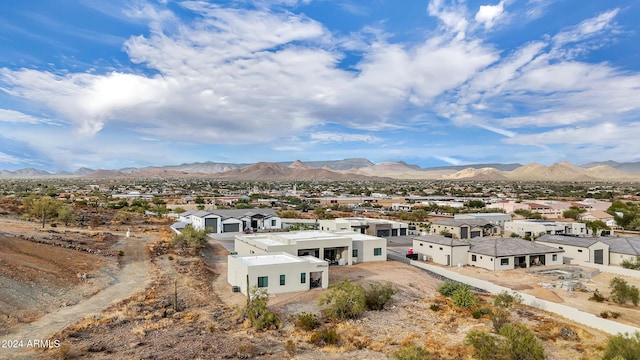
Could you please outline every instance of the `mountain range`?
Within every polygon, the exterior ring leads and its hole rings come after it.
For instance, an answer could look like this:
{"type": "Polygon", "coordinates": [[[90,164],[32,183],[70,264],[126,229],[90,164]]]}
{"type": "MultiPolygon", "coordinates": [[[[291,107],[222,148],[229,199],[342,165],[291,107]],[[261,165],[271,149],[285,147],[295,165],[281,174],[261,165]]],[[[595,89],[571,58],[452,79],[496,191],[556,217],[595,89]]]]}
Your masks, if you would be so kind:
{"type": "Polygon", "coordinates": [[[377,164],[362,158],[305,162],[298,160],[291,162],[260,162],[252,164],[243,164],[208,162],[154,167],[126,168],[117,170],[101,169],[97,170],[82,168],[72,172],[51,173],[31,168],[12,171],[0,170],[0,178],[46,178],[51,177],[66,178],[174,178],[183,177],[254,181],[321,180],[386,180],[397,179],[499,181],[578,181],[590,182],[611,181],[640,182],[640,162],[630,163],[619,163],[614,161],[594,162],[579,166],[566,162],[557,163],[547,166],[536,163],[523,164],[476,164],[423,168],[403,162],[388,162],[377,164]]]}

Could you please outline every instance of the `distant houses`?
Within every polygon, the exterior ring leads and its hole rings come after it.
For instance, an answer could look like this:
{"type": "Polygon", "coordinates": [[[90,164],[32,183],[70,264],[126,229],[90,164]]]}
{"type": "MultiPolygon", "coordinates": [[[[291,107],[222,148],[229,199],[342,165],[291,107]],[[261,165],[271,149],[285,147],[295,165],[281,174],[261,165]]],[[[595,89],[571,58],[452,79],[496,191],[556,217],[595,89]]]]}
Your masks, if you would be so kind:
{"type": "Polygon", "coordinates": [[[447,266],[474,266],[490,270],[505,270],[546,265],[562,265],[562,255],[565,250],[517,238],[476,237],[466,241],[435,235],[413,237],[413,252],[418,254],[418,258],[447,266]]]}
{"type": "Polygon", "coordinates": [[[271,209],[233,209],[229,210],[210,210],[188,211],[179,215],[177,223],[172,226],[173,231],[178,231],[185,226],[189,224],[199,231],[209,227],[213,233],[235,233],[247,231],[272,230],[278,230],[282,229],[282,219],[271,209]]]}

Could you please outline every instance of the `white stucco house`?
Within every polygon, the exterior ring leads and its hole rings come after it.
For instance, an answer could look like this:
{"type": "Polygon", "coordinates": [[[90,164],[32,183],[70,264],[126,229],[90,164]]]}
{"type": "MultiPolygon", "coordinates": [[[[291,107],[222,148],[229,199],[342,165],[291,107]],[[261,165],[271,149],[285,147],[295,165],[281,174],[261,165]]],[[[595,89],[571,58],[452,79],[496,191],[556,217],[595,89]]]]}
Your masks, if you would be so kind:
{"type": "Polygon", "coordinates": [[[504,223],[504,230],[506,235],[513,233],[522,237],[535,238],[545,234],[556,235],[563,234],[570,235],[585,236],[588,234],[586,226],[584,223],[574,222],[560,222],[544,220],[525,219],[527,220],[515,220],[504,223]]]}
{"type": "Polygon", "coordinates": [[[593,237],[577,238],[561,236],[543,236],[536,241],[552,246],[555,246],[566,250],[566,256],[571,260],[586,262],[605,265],[620,265],[624,260],[631,261],[635,261],[640,254],[640,236],[628,237],[593,237]]]}
{"type": "Polygon", "coordinates": [[[256,231],[261,230],[278,230],[282,229],[282,219],[271,209],[228,209],[226,210],[210,210],[190,211],[180,214],[178,218],[178,222],[190,224],[197,230],[201,230],[207,227],[211,228],[213,233],[227,233],[242,232],[248,230],[256,231]]]}
{"type": "Polygon", "coordinates": [[[239,234],[235,236],[235,250],[238,255],[248,255],[284,252],[297,256],[304,256],[308,255],[325,260],[332,264],[350,265],[355,262],[386,261],[386,239],[358,233],[352,231],[334,232],[312,230],[310,231],[298,231],[271,233],[239,234]]]}
{"type": "Polygon", "coordinates": [[[557,235],[544,235],[535,240],[536,243],[554,247],[565,250],[563,263],[571,263],[571,261],[588,262],[605,265],[609,265],[609,245],[601,241],[602,238],[586,237],[577,237],[557,235]]]}
{"type": "Polygon", "coordinates": [[[238,255],[228,255],[228,282],[232,287],[232,291],[238,291],[248,296],[250,290],[254,287],[265,289],[270,294],[275,294],[305,291],[316,288],[326,289],[329,283],[328,272],[328,263],[313,256],[297,256],[283,252],[242,256],[238,255]]]}
{"type": "Polygon", "coordinates": [[[548,265],[562,265],[562,256],[564,250],[516,238],[478,237],[465,241],[434,235],[428,235],[413,238],[413,251],[418,254],[420,260],[426,259],[445,266],[455,266],[464,265],[475,266],[491,270],[506,270],[515,268],[548,265]]]}
{"type": "Polygon", "coordinates": [[[322,220],[318,220],[318,229],[328,231],[338,232],[341,231],[351,231],[373,236],[389,238],[387,237],[403,236],[407,235],[408,229],[408,223],[384,219],[377,219],[357,217],[351,217],[349,218],[341,218],[322,220]]]}

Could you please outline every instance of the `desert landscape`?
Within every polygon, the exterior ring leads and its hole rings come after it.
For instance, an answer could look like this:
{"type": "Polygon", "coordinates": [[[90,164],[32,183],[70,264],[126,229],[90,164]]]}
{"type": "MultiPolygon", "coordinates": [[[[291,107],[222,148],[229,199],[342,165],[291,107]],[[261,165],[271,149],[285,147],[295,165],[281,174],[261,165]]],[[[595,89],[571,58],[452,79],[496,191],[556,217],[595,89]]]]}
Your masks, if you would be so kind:
{"type": "MultiPolygon", "coordinates": [[[[38,348],[0,349],[2,358],[105,358],[145,358],[168,359],[189,358],[340,359],[388,359],[404,345],[417,344],[428,350],[435,359],[472,359],[472,349],[464,344],[464,337],[472,329],[491,330],[491,321],[488,316],[475,319],[469,310],[456,307],[436,290],[442,281],[417,268],[393,261],[381,263],[363,263],[348,267],[331,267],[330,278],[332,283],[342,279],[365,285],[375,282],[391,282],[398,291],[382,311],[369,311],[360,319],[337,322],[324,321],[323,326],[334,328],[341,338],[340,344],[320,346],[310,342],[311,333],[296,326],[296,315],[305,312],[319,314],[318,300],[327,290],[269,296],[269,306],[281,319],[282,327],[264,331],[253,330],[241,316],[247,300],[242,294],[232,293],[226,279],[226,257],[229,251],[212,239],[197,257],[169,246],[171,235],[166,225],[148,219],[126,227],[119,225],[103,225],[99,229],[75,228],[42,228],[37,224],[16,219],[2,219],[0,229],[3,249],[1,278],[3,289],[0,308],[3,339],[49,339],[59,341],[58,347],[38,348]],[[431,310],[434,304],[438,305],[439,311],[431,310]],[[125,237],[128,229],[132,237],[125,237]]],[[[526,324],[542,341],[547,359],[598,359],[609,336],[598,330],[574,323],[537,309],[520,306],[512,311],[512,321],[526,324]]],[[[545,277],[519,271],[489,272],[467,267],[456,270],[553,301],[571,304],[586,311],[597,313],[603,308],[613,309],[611,303],[597,304],[588,300],[589,293],[567,293],[535,286],[545,277]]],[[[638,325],[638,309],[620,305],[616,310],[624,314],[616,320],[638,325]]],[[[598,288],[606,296],[607,274],[599,274],[587,284],[589,288],[598,288]]],[[[477,293],[481,306],[491,308],[492,300],[488,294],[477,293]]]]}

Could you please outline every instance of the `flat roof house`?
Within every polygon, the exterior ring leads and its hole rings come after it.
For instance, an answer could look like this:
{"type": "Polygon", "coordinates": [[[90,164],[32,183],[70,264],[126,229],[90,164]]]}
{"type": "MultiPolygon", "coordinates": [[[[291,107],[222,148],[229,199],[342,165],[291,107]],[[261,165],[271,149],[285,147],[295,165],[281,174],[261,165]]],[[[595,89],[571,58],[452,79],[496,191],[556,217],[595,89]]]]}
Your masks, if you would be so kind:
{"type": "Polygon", "coordinates": [[[298,231],[274,233],[240,234],[235,236],[235,251],[240,255],[247,255],[276,252],[284,252],[298,256],[310,255],[327,261],[331,264],[350,265],[354,262],[386,261],[386,239],[348,231],[342,232],[332,232],[316,230],[309,231],[298,231]]]}
{"type": "Polygon", "coordinates": [[[506,270],[521,267],[526,267],[546,265],[557,265],[562,264],[562,254],[564,250],[516,238],[482,238],[478,237],[465,241],[433,235],[413,237],[413,251],[419,254],[418,259],[427,259],[439,264],[447,266],[455,266],[459,264],[481,267],[490,270],[506,270]]]}
{"type": "Polygon", "coordinates": [[[503,226],[505,222],[512,221],[512,216],[508,214],[497,212],[494,213],[477,213],[457,214],[453,215],[455,220],[463,220],[478,219],[489,222],[489,223],[498,225],[503,226]]]}
{"type": "Polygon", "coordinates": [[[228,255],[228,283],[232,285],[233,291],[238,291],[248,296],[251,288],[255,287],[264,289],[270,294],[274,294],[305,291],[316,288],[327,288],[329,280],[328,275],[328,263],[312,256],[297,256],[282,252],[243,256],[239,255],[228,255]]]}
{"type": "Polygon", "coordinates": [[[541,220],[528,219],[524,220],[516,220],[504,223],[504,228],[505,234],[514,233],[522,237],[535,238],[545,234],[556,235],[562,234],[584,236],[588,234],[585,224],[576,222],[558,222],[546,220],[541,220]]]}
{"type": "Polygon", "coordinates": [[[494,236],[498,236],[502,234],[502,229],[499,225],[483,219],[465,219],[461,220],[451,219],[443,220],[436,221],[431,224],[431,231],[433,235],[440,234],[444,232],[450,233],[454,238],[461,239],[468,239],[477,237],[494,236]]]}
{"type": "Polygon", "coordinates": [[[604,238],[584,237],[577,237],[557,235],[544,235],[535,240],[536,243],[554,247],[565,251],[563,262],[568,263],[572,261],[587,262],[598,264],[609,265],[609,245],[601,241],[604,238]]]}
{"type": "Polygon", "coordinates": [[[407,235],[408,227],[408,223],[384,219],[377,219],[358,217],[352,217],[348,218],[339,218],[327,220],[318,220],[318,226],[320,230],[333,231],[351,231],[378,237],[388,237],[403,236],[407,235]]]}

